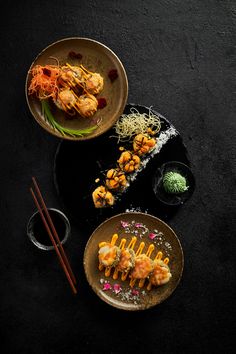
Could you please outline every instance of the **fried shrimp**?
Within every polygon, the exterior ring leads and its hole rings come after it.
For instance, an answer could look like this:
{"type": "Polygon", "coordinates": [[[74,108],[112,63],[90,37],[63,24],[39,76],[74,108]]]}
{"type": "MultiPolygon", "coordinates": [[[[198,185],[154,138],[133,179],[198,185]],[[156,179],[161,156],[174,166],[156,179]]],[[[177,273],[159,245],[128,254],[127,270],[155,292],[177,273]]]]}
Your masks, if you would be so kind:
{"type": "Polygon", "coordinates": [[[151,284],[155,286],[157,286],[165,284],[169,281],[172,276],[172,275],[169,268],[167,264],[163,263],[165,262],[161,260],[155,260],[154,263],[154,268],[149,280],[150,280],[151,284]]]}
{"type": "Polygon", "coordinates": [[[126,248],[128,249],[123,249],[121,250],[120,259],[117,265],[116,269],[119,271],[123,272],[127,272],[132,268],[134,267],[135,261],[135,253],[132,249],[126,248]]]}
{"type": "Polygon", "coordinates": [[[99,94],[102,90],[104,85],[104,81],[102,76],[98,73],[94,73],[85,81],[84,86],[86,91],[91,94],[95,95],[99,94]]]}
{"type": "Polygon", "coordinates": [[[98,104],[97,99],[91,94],[86,93],[78,97],[78,100],[76,104],[78,111],[83,117],[88,118],[92,116],[96,113],[98,104]]]}
{"type": "Polygon", "coordinates": [[[136,279],[143,279],[147,278],[152,271],[153,269],[153,262],[151,258],[144,254],[141,254],[135,258],[135,264],[134,268],[131,273],[131,278],[136,279]]]}
{"type": "Polygon", "coordinates": [[[99,250],[98,255],[99,260],[100,264],[101,264],[106,267],[110,267],[114,266],[119,262],[120,256],[120,249],[116,246],[109,243],[105,243],[99,250]]]}

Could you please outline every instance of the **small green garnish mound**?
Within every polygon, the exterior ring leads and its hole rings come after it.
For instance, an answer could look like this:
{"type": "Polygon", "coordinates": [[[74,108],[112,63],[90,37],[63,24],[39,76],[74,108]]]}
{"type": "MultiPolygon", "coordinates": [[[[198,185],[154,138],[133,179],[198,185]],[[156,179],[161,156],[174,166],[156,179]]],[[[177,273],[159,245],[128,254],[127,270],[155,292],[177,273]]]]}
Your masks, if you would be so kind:
{"type": "Polygon", "coordinates": [[[165,192],[173,194],[182,193],[188,190],[189,186],[187,186],[186,179],[185,177],[184,177],[180,174],[176,172],[168,172],[164,174],[163,181],[163,185],[165,192]]]}
{"type": "Polygon", "coordinates": [[[78,130],[66,128],[57,123],[54,117],[51,112],[49,104],[47,100],[41,100],[42,108],[42,113],[45,118],[55,131],[57,131],[62,134],[61,135],[65,136],[76,137],[82,137],[85,135],[92,133],[98,126],[99,125],[92,126],[85,129],[78,130]]]}

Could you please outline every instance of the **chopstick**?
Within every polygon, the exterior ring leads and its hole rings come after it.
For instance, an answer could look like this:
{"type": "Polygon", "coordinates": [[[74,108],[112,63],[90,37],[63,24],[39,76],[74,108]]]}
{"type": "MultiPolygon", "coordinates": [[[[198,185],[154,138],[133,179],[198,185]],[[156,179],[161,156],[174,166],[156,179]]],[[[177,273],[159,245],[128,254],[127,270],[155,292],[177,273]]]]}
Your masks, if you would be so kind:
{"type": "Polygon", "coordinates": [[[70,265],[62,245],[59,238],[56,230],[45,203],[44,201],[38,185],[36,181],[35,177],[32,177],[32,180],[42,207],[40,205],[34,192],[32,188],[30,188],[30,191],[32,195],[34,201],[39,212],[44,225],[50,238],[55,250],[61,265],[64,271],[72,290],[74,294],[77,294],[77,291],[75,287],[76,281],[75,277],[73,273],[70,265]],[[43,210],[48,220],[48,222],[46,219],[43,213],[43,210]],[[51,230],[50,228],[51,225],[51,230]],[[58,242],[58,247],[57,245],[58,242]]]}

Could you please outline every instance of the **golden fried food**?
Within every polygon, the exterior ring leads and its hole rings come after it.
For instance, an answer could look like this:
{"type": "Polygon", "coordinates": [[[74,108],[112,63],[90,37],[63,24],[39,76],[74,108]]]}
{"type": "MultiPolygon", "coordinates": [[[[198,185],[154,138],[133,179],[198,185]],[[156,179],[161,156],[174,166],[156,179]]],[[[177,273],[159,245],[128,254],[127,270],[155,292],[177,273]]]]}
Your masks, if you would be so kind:
{"type": "Polygon", "coordinates": [[[165,284],[169,281],[172,276],[172,275],[169,268],[167,264],[166,264],[161,260],[155,260],[154,263],[154,268],[152,273],[149,279],[152,285],[157,286],[165,284]]]}
{"type": "Polygon", "coordinates": [[[102,91],[104,85],[104,81],[102,76],[98,73],[92,73],[87,79],[84,84],[84,87],[87,92],[91,94],[96,95],[102,91]]]}
{"type": "Polygon", "coordinates": [[[98,253],[99,263],[106,267],[111,267],[116,265],[120,258],[120,249],[116,246],[109,243],[105,243],[102,247],[101,246],[98,253]]]}
{"type": "Polygon", "coordinates": [[[143,155],[147,153],[152,149],[153,149],[156,144],[156,140],[153,138],[151,138],[143,134],[138,134],[134,139],[133,144],[133,148],[136,154],[137,153],[139,155],[143,155]]]}
{"type": "Polygon", "coordinates": [[[126,248],[128,249],[123,249],[121,250],[120,259],[117,265],[116,269],[119,271],[123,272],[127,272],[132,268],[134,267],[135,261],[135,253],[132,249],[126,248]]]}
{"type": "Polygon", "coordinates": [[[72,115],[78,112],[82,117],[89,118],[95,114],[98,108],[98,102],[95,96],[94,96],[102,91],[104,84],[103,78],[99,73],[91,72],[82,66],[74,66],[67,63],[61,67],[58,60],[58,66],[47,65],[45,66],[37,65],[31,70],[32,76],[31,82],[29,88],[29,95],[34,94],[40,99],[46,99],[51,97],[58,108],[72,115]]]}
{"type": "Polygon", "coordinates": [[[108,191],[105,186],[99,186],[93,191],[92,196],[94,204],[96,208],[102,208],[108,206],[112,206],[114,203],[114,197],[111,192],[108,191]]]}
{"type": "Polygon", "coordinates": [[[66,110],[69,108],[71,109],[71,108],[75,106],[77,102],[77,98],[72,90],[65,88],[66,89],[61,89],[58,94],[56,99],[54,99],[54,102],[59,109],[66,110]]]}
{"type": "Polygon", "coordinates": [[[147,278],[152,271],[153,269],[153,260],[146,255],[145,254],[141,254],[135,258],[135,264],[134,268],[131,273],[131,278],[136,279],[143,279],[147,278]]]}
{"type": "Polygon", "coordinates": [[[89,94],[84,94],[80,96],[79,95],[77,105],[79,112],[81,115],[82,116],[88,118],[95,114],[97,110],[98,103],[96,98],[93,95],[89,94]]]}
{"type": "Polygon", "coordinates": [[[67,64],[61,67],[61,73],[59,79],[59,81],[62,86],[69,86],[72,88],[77,86],[77,85],[81,86],[84,83],[85,79],[85,78],[83,74],[83,70],[78,66],[71,66],[67,64]]]}
{"type": "Polygon", "coordinates": [[[127,184],[127,180],[125,175],[124,172],[119,169],[109,169],[106,176],[106,186],[110,189],[117,190],[117,189],[125,187],[127,184]]]}
{"type": "Polygon", "coordinates": [[[141,163],[139,156],[130,152],[131,151],[123,151],[121,155],[118,161],[117,161],[121,170],[125,171],[127,173],[131,173],[138,169],[140,165],[140,161],[141,163]]]}

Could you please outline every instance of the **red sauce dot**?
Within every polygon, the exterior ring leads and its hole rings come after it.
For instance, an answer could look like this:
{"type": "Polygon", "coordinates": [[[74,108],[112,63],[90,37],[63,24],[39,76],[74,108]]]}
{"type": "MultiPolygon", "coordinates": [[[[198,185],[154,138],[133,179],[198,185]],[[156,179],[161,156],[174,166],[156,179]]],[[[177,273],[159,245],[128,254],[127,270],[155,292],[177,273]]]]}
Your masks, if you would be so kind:
{"type": "Polygon", "coordinates": [[[106,107],[107,103],[107,102],[105,98],[99,98],[97,99],[98,103],[98,109],[102,109],[102,108],[106,107]]]}
{"type": "Polygon", "coordinates": [[[43,74],[49,77],[51,76],[51,71],[49,69],[45,68],[43,68],[43,74]]]}
{"type": "Polygon", "coordinates": [[[118,74],[116,69],[111,69],[108,73],[108,77],[110,78],[111,82],[115,81],[118,77],[118,74]]]}
{"type": "Polygon", "coordinates": [[[83,56],[79,53],[74,52],[76,51],[71,51],[68,53],[68,57],[72,59],[76,59],[81,60],[83,56]]]}

